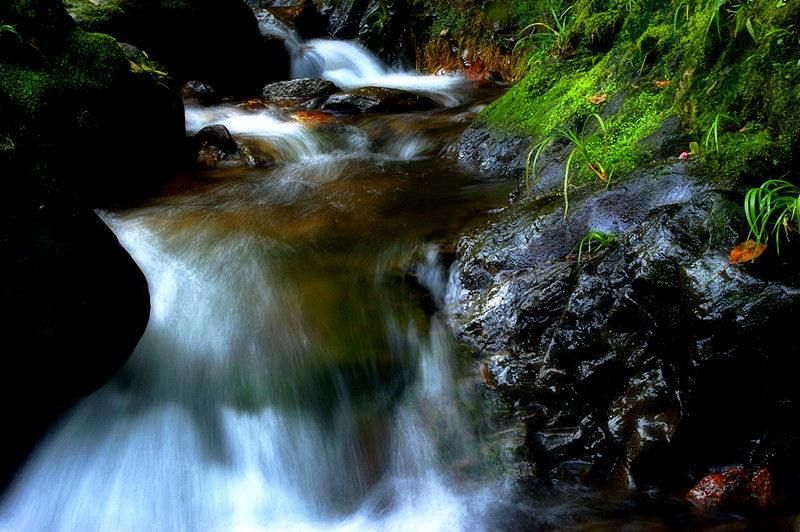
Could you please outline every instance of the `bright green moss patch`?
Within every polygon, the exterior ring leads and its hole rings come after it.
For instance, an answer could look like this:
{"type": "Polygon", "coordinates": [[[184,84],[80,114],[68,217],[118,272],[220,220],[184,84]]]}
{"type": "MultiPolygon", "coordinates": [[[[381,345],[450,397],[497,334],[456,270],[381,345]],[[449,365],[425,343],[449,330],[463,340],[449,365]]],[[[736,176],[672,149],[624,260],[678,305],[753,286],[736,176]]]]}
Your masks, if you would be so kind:
{"type": "Polygon", "coordinates": [[[113,38],[103,34],[87,33],[75,27],[70,33],[67,42],[67,51],[60,60],[59,78],[64,88],[76,91],[93,91],[106,89],[128,72],[130,67],[129,62],[113,38]]]}
{"type": "Polygon", "coordinates": [[[41,116],[47,105],[57,93],[57,85],[52,76],[44,72],[30,70],[14,65],[0,63],[0,97],[7,101],[7,105],[16,115],[28,117],[34,119],[41,116]]]}
{"type": "MultiPolygon", "coordinates": [[[[533,138],[533,145],[557,128],[577,131],[592,112],[601,115],[607,129],[607,155],[620,173],[649,161],[648,146],[668,118],[673,128],[679,124],[687,141],[683,151],[688,151],[691,139],[703,147],[703,160],[708,177],[729,183],[795,174],[800,130],[800,2],[765,0],[720,3],[703,0],[620,0],[604,2],[593,0],[564,1],[552,4],[562,10],[572,5],[574,19],[570,34],[575,48],[571,55],[531,66],[527,76],[480,115],[476,123],[524,131],[533,138]],[[715,123],[720,129],[712,147],[704,144],[715,123]],[[604,93],[606,100],[600,104],[590,103],[588,97],[604,93]],[[737,126],[718,117],[729,115],[737,118],[737,126]]],[[[542,3],[531,1],[511,11],[520,26],[542,21],[542,3]]],[[[596,125],[587,131],[587,146],[596,151],[604,148],[604,139],[596,125]]],[[[574,183],[585,181],[579,173],[574,183]]]]}
{"type": "Polygon", "coordinates": [[[87,33],[74,27],[67,35],[62,54],[34,66],[8,62],[0,62],[0,99],[5,102],[5,106],[19,118],[26,121],[37,121],[47,117],[47,109],[74,109],[91,105],[98,93],[107,91],[126,76],[130,69],[129,63],[114,39],[104,35],[87,33]]]}

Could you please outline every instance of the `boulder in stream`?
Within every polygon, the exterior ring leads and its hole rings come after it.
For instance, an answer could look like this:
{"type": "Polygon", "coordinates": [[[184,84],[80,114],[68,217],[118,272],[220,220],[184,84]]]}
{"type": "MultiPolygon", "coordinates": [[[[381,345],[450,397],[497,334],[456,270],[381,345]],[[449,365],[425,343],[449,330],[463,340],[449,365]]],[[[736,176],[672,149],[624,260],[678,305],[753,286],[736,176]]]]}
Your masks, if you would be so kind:
{"type": "Polygon", "coordinates": [[[377,112],[392,113],[431,109],[436,107],[435,103],[428,98],[405,90],[371,86],[359,88],[353,90],[332,95],[319,108],[324,111],[349,112],[377,112]]]}
{"type": "Polygon", "coordinates": [[[0,211],[3,223],[0,232],[0,273],[5,281],[2,285],[2,297],[6,310],[0,326],[4,347],[0,363],[0,401],[6,437],[0,471],[4,482],[30,450],[35,440],[59,412],[77,399],[103,385],[129,357],[143,332],[149,316],[149,296],[146,280],[137,266],[103,222],[57,178],[26,175],[26,171],[0,157],[6,182],[0,211]]]}
{"type": "Polygon", "coordinates": [[[263,97],[270,100],[311,100],[317,98],[323,98],[342,91],[333,82],[316,78],[302,78],[285,81],[280,81],[265,86],[262,91],[263,97]]]}

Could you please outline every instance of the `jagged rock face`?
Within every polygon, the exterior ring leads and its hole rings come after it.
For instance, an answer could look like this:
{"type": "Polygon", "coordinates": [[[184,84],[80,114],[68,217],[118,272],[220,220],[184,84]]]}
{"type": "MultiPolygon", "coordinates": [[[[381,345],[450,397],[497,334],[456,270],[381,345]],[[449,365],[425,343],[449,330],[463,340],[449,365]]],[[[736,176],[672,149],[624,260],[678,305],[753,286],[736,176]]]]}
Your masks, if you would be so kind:
{"type": "Polygon", "coordinates": [[[761,257],[756,263],[728,265],[730,250],[746,236],[740,196],[715,190],[706,182],[687,173],[688,163],[673,163],[642,170],[605,188],[581,189],[571,199],[567,219],[561,197],[515,202],[486,226],[463,235],[457,246],[458,297],[449,306],[450,321],[460,340],[484,358],[499,395],[511,405],[526,435],[518,467],[543,480],[563,478],[619,485],[684,485],[703,475],[711,464],[745,463],[754,468],[767,465],[796,471],[798,464],[792,444],[796,431],[785,422],[797,415],[798,392],[789,373],[793,360],[784,342],[800,307],[800,274],[791,265],[798,255],[782,246],[780,256],[761,257]],[[584,252],[581,262],[575,260],[578,242],[591,231],[614,232],[615,244],[594,255],[584,252]]]}

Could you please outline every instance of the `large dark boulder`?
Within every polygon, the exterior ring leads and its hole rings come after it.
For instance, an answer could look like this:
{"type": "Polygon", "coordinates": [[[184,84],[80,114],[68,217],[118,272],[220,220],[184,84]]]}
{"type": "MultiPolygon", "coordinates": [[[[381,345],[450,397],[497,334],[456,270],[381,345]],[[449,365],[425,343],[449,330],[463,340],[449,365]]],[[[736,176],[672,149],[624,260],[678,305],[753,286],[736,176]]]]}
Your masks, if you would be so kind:
{"type": "Polygon", "coordinates": [[[0,466],[0,474],[4,483],[54,417],[71,402],[104,384],[130,355],[144,329],[149,313],[149,298],[145,278],[111,232],[90,208],[94,202],[110,200],[109,189],[130,192],[121,176],[126,168],[142,182],[141,169],[158,161],[158,154],[184,142],[183,116],[179,93],[170,89],[169,80],[133,64],[121,47],[109,36],[87,33],[76,27],[58,0],[29,0],[1,6],[0,18],[16,28],[21,38],[4,31],[0,55],[0,169],[4,189],[0,203],[0,274],[3,278],[2,297],[5,307],[0,327],[4,348],[0,363],[0,413],[4,421],[4,451],[0,466]]]}
{"type": "Polygon", "coordinates": [[[106,33],[121,41],[130,43],[142,49],[152,58],[166,65],[171,76],[181,83],[194,80],[209,84],[224,95],[243,96],[257,95],[265,84],[288,78],[289,70],[288,55],[282,42],[275,40],[266,40],[260,33],[255,15],[247,5],[240,0],[221,2],[210,0],[184,0],[180,1],[158,0],[141,1],[129,0],[111,0],[98,5],[77,5],[69,10],[80,26],[88,31],[106,33]]]}
{"type": "MultiPolygon", "coordinates": [[[[3,483],[29,451],[38,435],[62,408],[105,383],[128,358],[144,330],[149,314],[149,297],[145,277],[104,223],[57,179],[27,174],[3,157],[4,193],[2,197],[0,233],[0,274],[4,280],[0,291],[5,310],[0,329],[4,344],[0,365],[0,409],[4,423],[4,451],[0,471],[3,483]]],[[[5,152],[10,156],[22,155],[13,148],[5,152]]]]}
{"type": "Polygon", "coordinates": [[[674,162],[639,170],[609,187],[582,187],[573,196],[565,219],[563,198],[550,196],[533,201],[519,200],[493,217],[490,223],[462,236],[457,246],[458,297],[447,308],[458,338],[481,358],[496,394],[514,412],[517,428],[524,436],[515,449],[520,472],[539,481],[567,480],[628,486],[690,487],[713,466],[739,463],[751,470],[767,466],[781,476],[798,473],[797,428],[791,422],[800,412],[800,394],[791,371],[794,353],[785,339],[800,309],[800,274],[795,266],[800,254],[796,246],[782,245],[780,257],[770,250],[753,263],[728,265],[730,251],[747,236],[739,194],[715,189],[712,184],[689,173],[690,163],[674,162]],[[614,244],[595,254],[583,250],[581,262],[575,260],[582,237],[593,231],[615,234],[614,244]]]}

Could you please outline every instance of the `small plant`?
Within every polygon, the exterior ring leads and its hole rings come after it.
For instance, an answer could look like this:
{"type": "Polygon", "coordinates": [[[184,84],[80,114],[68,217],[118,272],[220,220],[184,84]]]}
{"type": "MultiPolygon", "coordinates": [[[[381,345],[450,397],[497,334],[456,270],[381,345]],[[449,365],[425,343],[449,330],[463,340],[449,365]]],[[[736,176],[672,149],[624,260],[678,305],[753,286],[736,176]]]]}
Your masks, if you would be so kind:
{"type": "Polygon", "coordinates": [[[3,20],[1,23],[0,21],[0,35],[7,32],[14,34],[21,42],[22,38],[16,30],[14,25],[4,24],[3,20]]]}
{"type": "Polygon", "coordinates": [[[745,196],[744,205],[746,219],[750,229],[748,239],[754,238],[757,245],[768,242],[771,233],[775,236],[776,252],[779,252],[779,232],[782,227],[788,239],[790,229],[796,233],[800,224],[800,188],[782,179],[767,180],[759,187],[750,189],[745,196]]]}
{"type": "Polygon", "coordinates": [[[673,34],[677,29],[678,18],[682,9],[685,8],[686,18],[688,22],[689,18],[689,4],[687,0],[682,0],[678,5],[674,13],[673,20],[673,34]]]}
{"type": "Polygon", "coordinates": [[[720,126],[723,120],[726,120],[741,130],[744,126],[744,125],[740,117],[734,112],[730,114],[722,113],[717,114],[706,136],[705,145],[706,151],[709,147],[710,141],[713,135],[715,150],[719,149],[718,137],[720,126]]]}
{"type": "Polygon", "coordinates": [[[596,254],[598,252],[602,249],[609,247],[614,243],[614,235],[612,231],[607,234],[605,234],[598,232],[592,232],[583,237],[578,244],[578,262],[580,262],[583,254],[584,247],[585,245],[587,255],[593,252],[596,254]],[[596,242],[596,247],[592,251],[592,244],[596,242]]]}
{"type": "Polygon", "coordinates": [[[519,32],[520,35],[529,32],[514,45],[514,52],[528,53],[528,61],[526,67],[530,68],[532,64],[553,55],[561,56],[566,55],[570,45],[569,36],[572,20],[569,16],[572,5],[559,14],[551,7],[550,11],[553,19],[553,24],[549,25],[543,22],[539,22],[528,25],[519,32]],[[547,31],[539,31],[541,29],[547,31]]]}
{"type": "Polygon", "coordinates": [[[607,163],[607,134],[604,122],[598,114],[594,113],[587,118],[579,135],[570,129],[555,128],[550,134],[532,148],[527,157],[525,179],[527,196],[530,197],[529,176],[535,180],[535,167],[539,156],[546,145],[553,139],[560,138],[571,142],[574,146],[567,160],[563,186],[565,209],[564,216],[566,217],[568,209],[568,189],[570,185],[570,172],[573,158],[576,154],[583,159],[589,169],[597,176],[608,185],[613,171],[607,163]],[[600,126],[604,136],[604,146],[602,155],[598,157],[593,156],[584,137],[588,123],[592,118],[596,119],[600,126]],[[531,157],[535,152],[532,165],[531,157]]]}
{"type": "Polygon", "coordinates": [[[705,31],[706,36],[707,35],[712,25],[716,22],[717,37],[721,39],[720,18],[721,18],[720,12],[722,7],[728,0],[712,0],[712,13],[705,31]]]}
{"type": "Polygon", "coordinates": [[[755,29],[753,25],[753,21],[758,21],[755,6],[755,0],[741,0],[740,4],[736,4],[731,12],[735,17],[735,22],[734,37],[737,36],[739,32],[744,26],[755,42],[757,40],[755,29]]]}

